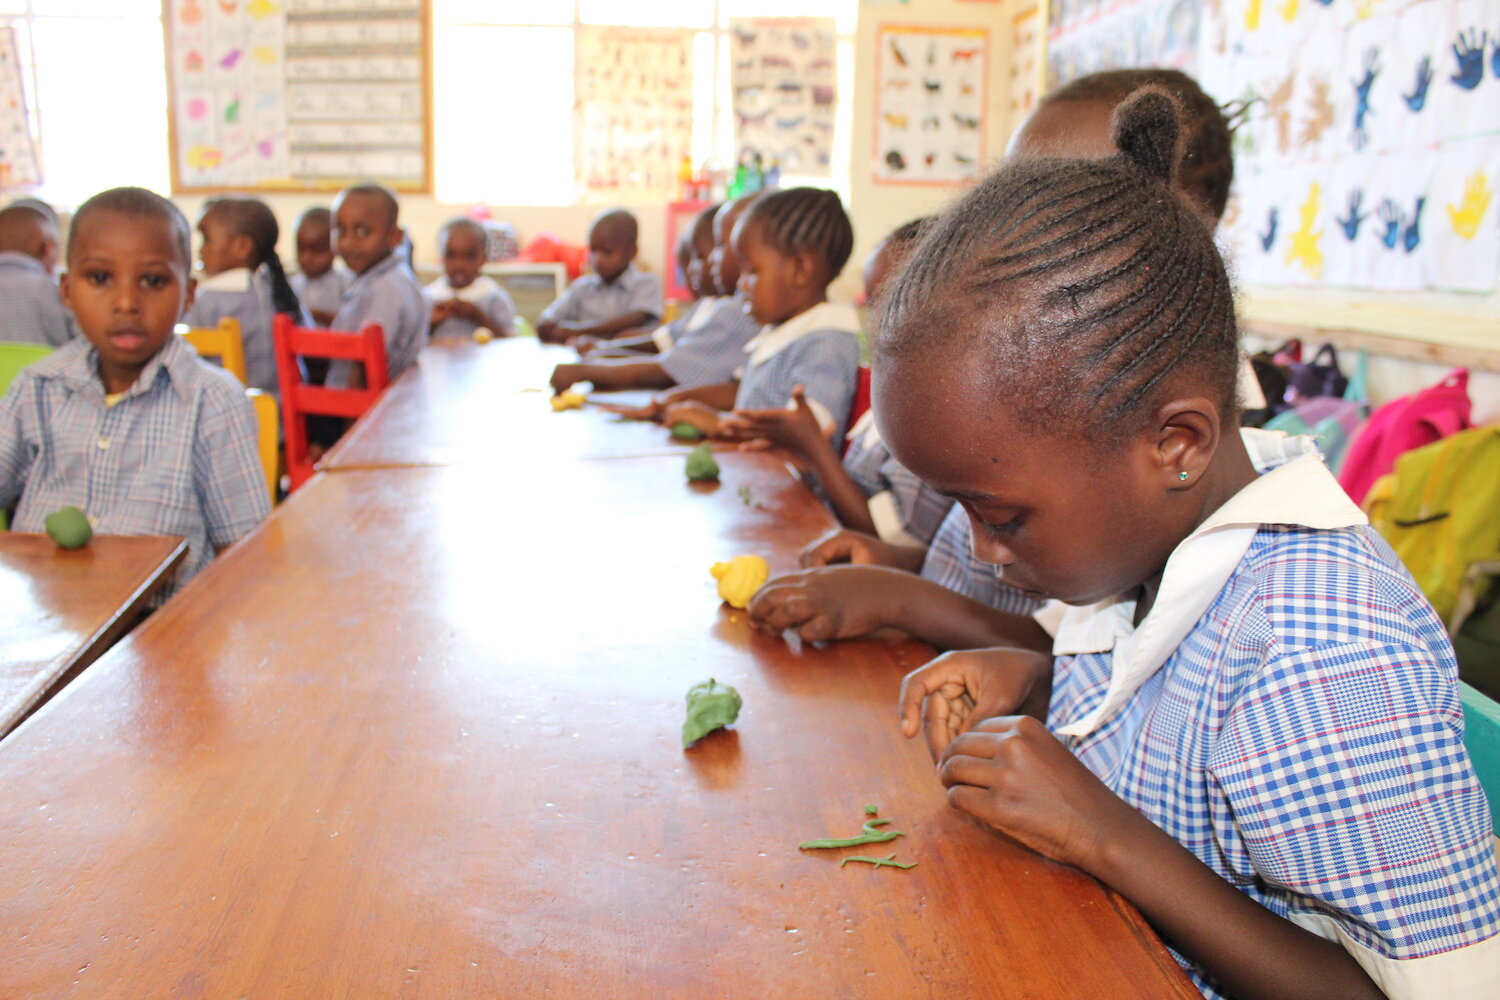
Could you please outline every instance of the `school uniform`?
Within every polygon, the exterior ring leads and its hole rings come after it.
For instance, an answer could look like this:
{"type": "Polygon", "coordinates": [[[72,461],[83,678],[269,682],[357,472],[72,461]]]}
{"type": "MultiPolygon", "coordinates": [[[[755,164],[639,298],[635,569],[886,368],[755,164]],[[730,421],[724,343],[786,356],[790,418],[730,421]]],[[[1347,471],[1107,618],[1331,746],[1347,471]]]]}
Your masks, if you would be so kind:
{"type": "Polygon", "coordinates": [[[1021,591],[1002,582],[1003,568],[983,561],[972,552],[972,523],[963,508],[955,503],[950,508],[932,539],[919,574],[956,593],[1001,611],[1029,616],[1042,608],[1042,603],[1025,596],[1021,591]]]}
{"type": "MultiPolygon", "coordinates": [[[[497,336],[507,336],[513,333],[516,312],[514,302],[504,288],[492,278],[481,274],[465,288],[455,289],[450,284],[445,274],[422,289],[430,310],[439,303],[455,299],[476,305],[489,320],[483,325],[497,336]]],[[[471,339],[480,325],[466,319],[451,315],[429,333],[433,339],[450,338],[471,339]]]]}
{"type": "Polygon", "coordinates": [[[773,409],[787,406],[794,386],[803,384],[808,405],[832,440],[841,440],[856,391],[859,365],[858,316],[852,305],[823,302],[777,326],[766,326],[744,346],[748,357],[736,376],[739,382],[735,409],[773,409]]]}
{"type": "Polygon", "coordinates": [[[873,410],[866,410],[847,435],[848,443],[842,465],[851,479],[869,499],[868,508],[878,536],[884,541],[893,544],[913,546],[928,546],[954,502],[919,479],[892,456],[875,424],[873,410]]]}
{"type": "Polygon", "coordinates": [[[43,532],[47,515],[67,505],[81,508],[102,535],[172,535],[187,538],[189,550],[169,592],[199,571],[213,558],[214,550],[239,540],[270,513],[265,473],[258,456],[256,416],[242,388],[230,374],[203,361],[181,339],[171,336],[129,389],[110,403],[98,374],[96,351],[88,341],[79,338],[21,372],[0,404],[0,508],[20,497],[12,528],[27,532],[43,532]]]}
{"type": "Polygon", "coordinates": [[[28,254],[17,252],[0,252],[0,342],[34,343],[60,347],[79,335],[73,317],[62,304],[57,283],[40,262],[28,254]]]}
{"type": "MultiPolygon", "coordinates": [[[[194,328],[216,327],[223,318],[232,318],[238,321],[245,354],[247,386],[279,395],[279,383],[275,361],[273,334],[275,310],[269,276],[263,268],[254,272],[245,268],[235,268],[199,280],[193,304],[182,319],[185,324],[194,328]]],[[[311,325],[305,312],[296,318],[299,325],[311,325]]]]}
{"type": "MultiPolygon", "coordinates": [[[[419,350],[428,339],[430,310],[421,288],[402,254],[394,252],[362,274],[356,275],[332,324],[334,330],[356,331],[368,323],[379,323],[383,330],[390,380],[394,380],[415,361],[419,350]]],[[[330,362],[326,385],[337,388],[349,388],[356,362],[336,360],[330,362]]]]}
{"type": "Polygon", "coordinates": [[[660,278],[655,274],[644,272],[631,263],[613,282],[606,283],[595,273],[584,274],[571,283],[557,299],[546,307],[540,316],[540,322],[556,322],[594,325],[636,312],[642,312],[655,319],[662,313],[663,291],[660,278]]]}
{"type": "MultiPolygon", "coordinates": [[[[1251,430],[1242,431],[1260,476],[1212,515],[1172,552],[1150,613],[1134,627],[1134,600],[1124,597],[1080,609],[1052,604],[1037,616],[1054,633],[1055,668],[1048,726],[1106,784],[1243,893],[1280,915],[1344,947],[1391,1000],[1500,996],[1500,891],[1488,807],[1464,748],[1454,656],[1445,631],[1417,585],[1318,458],[1310,440],[1251,430]]],[[[1178,956],[1207,997],[1223,995],[1204,970],[1178,956]]]]}
{"type": "Polygon", "coordinates": [[[736,295],[700,299],[691,310],[678,320],[658,329],[659,364],[677,386],[688,388],[726,383],[733,380],[735,371],[743,364],[746,344],[760,332],[760,326],[748,312],[744,296],[736,295]]]}
{"type": "Polygon", "coordinates": [[[355,278],[352,273],[337,264],[314,279],[300,273],[289,276],[289,282],[309,316],[316,312],[335,314],[339,311],[344,295],[355,278]]]}

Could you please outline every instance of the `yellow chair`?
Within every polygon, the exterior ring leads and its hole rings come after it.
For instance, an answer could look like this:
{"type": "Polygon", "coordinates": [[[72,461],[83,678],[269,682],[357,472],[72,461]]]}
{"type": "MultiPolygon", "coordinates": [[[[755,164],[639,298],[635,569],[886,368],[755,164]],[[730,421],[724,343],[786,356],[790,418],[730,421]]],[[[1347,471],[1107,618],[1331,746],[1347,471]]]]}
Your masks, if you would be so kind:
{"type": "Polygon", "coordinates": [[[218,359],[222,367],[238,378],[242,385],[247,384],[246,362],[241,328],[238,320],[231,317],[222,318],[217,327],[184,329],[179,327],[183,337],[200,356],[218,359]]]}
{"type": "Polygon", "coordinates": [[[272,506],[276,504],[280,473],[279,424],[279,406],[274,397],[264,391],[252,388],[245,391],[252,404],[257,420],[257,447],[267,480],[272,506]]]}

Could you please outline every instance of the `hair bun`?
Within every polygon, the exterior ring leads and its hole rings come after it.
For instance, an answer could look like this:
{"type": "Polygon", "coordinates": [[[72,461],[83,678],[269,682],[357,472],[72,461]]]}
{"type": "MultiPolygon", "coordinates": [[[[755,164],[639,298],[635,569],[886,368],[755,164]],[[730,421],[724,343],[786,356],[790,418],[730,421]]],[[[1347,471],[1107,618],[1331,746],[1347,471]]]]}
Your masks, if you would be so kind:
{"type": "Polygon", "coordinates": [[[1116,108],[1112,122],[1112,138],[1124,157],[1154,177],[1171,186],[1174,182],[1181,159],[1183,109],[1181,103],[1163,87],[1145,86],[1134,92],[1116,108]]]}

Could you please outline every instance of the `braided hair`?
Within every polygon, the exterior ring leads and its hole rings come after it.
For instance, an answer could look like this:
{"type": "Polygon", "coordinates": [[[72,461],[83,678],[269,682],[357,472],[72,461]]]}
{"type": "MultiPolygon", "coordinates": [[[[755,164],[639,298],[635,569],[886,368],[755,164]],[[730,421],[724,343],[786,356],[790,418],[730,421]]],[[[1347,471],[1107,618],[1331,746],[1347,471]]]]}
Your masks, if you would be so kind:
{"type": "Polygon", "coordinates": [[[967,341],[995,391],[1017,399],[1016,416],[1024,426],[1054,433],[1074,433],[1104,446],[1117,444],[1137,432],[1166,391],[1187,378],[1218,396],[1226,423],[1233,424],[1239,352],[1229,277],[1200,216],[1171,190],[1180,161],[1182,109],[1164,89],[1143,87],[1116,109],[1111,129],[1120,154],[1103,160],[1032,159],[1014,162],[995,172],[933,224],[886,295],[874,345],[877,366],[967,341]]]}
{"type": "Polygon", "coordinates": [[[83,203],[74,214],[70,222],[68,239],[70,256],[73,250],[81,222],[91,214],[102,211],[130,217],[154,218],[167,222],[171,229],[175,246],[185,270],[191,270],[192,252],[191,229],[186,218],[176,205],[156,193],[140,187],[117,187],[94,195],[83,203]]]}
{"type": "Polygon", "coordinates": [[[214,215],[231,229],[234,234],[247,236],[252,242],[255,268],[265,265],[269,276],[273,305],[276,311],[300,317],[302,312],[300,301],[288,280],[276,248],[279,237],[279,225],[272,210],[259,199],[244,197],[226,197],[209,201],[204,207],[203,215],[214,215]]]}
{"type": "Polygon", "coordinates": [[[831,282],[840,274],[854,247],[852,226],[837,193],[824,189],[800,187],[769,192],[754,201],[741,218],[738,225],[748,227],[752,220],[760,225],[760,238],[770,247],[782,255],[791,256],[805,252],[812,254],[825,269],[821,277],[825,283],[831,282]]]}

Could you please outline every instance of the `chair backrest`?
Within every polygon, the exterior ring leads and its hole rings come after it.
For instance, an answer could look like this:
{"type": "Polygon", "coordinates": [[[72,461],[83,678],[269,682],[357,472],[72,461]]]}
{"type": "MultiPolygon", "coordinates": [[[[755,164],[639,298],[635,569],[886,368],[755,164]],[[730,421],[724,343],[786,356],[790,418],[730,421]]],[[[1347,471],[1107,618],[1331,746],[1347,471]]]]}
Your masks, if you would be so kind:
{"type": "Polygon", "coordinates": [[[299,488],[315,471],[308,457],[306,417],[316,415],[356,419],[374,404],[388,384],[389,378],[383,330],[378,324],[367,324],[356,332],[338,331],[296,326],[289,314],[277,314],[273,326],[275,354],[281,393],[287,469],[292,490],[299,488]],[[299,356],[361,362],[364,366],[366,386],[358,389],[341,389],[304,383],[298,361],[299,356]]]}
{"type": "Polygon", "coordinates": [[[1496,830],[1500,832],[1500,704],[1469,685],[1459,682],[1459,690],[1464,712],[1465,732],[1464,741],[1488,801],[1496,830]]]}
{"type": "Polygon", "coordinates": [[[50,354],[54,348],[50,346],[30,343],[7,343],[0,343],[0,396],[5,393],[16,376],[22,369],[50,354]]]}
{"type": "Polygon", "coordinates": [[[260,389],[248,388],[245,392],[252,404],[257,420],[257,448],[267,480],[269,493],[272,504],[276,503],[279,480],[280,449],[278,404],[274,397],[260,389]]]}
{"type": "Polygon", "coordinates": [[[247,384],[247,368],[241,327],[239,321],[232,317],[222,317],[216,327],[187,329],[181,336],[202,357],[217,358],[222,367],[238,378],[242,385],[247,384]]]}
{"type": "MultiPolygon", "coordinates": [[[[872,382],[871,371],[868,365],[864,365],[859,368],[855,392],[851,405],[847,426],[852,429],[859,420],[871,408],[872,394],[872,382]]],[[[847,439],[841,444],[840,453],[847,450],[849,444],[847,439]]]]}

